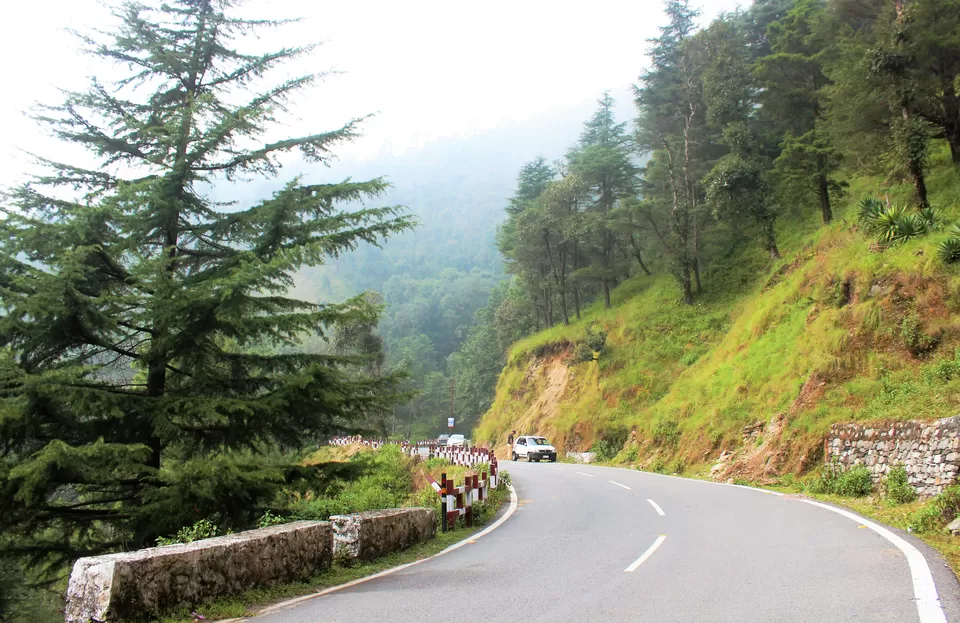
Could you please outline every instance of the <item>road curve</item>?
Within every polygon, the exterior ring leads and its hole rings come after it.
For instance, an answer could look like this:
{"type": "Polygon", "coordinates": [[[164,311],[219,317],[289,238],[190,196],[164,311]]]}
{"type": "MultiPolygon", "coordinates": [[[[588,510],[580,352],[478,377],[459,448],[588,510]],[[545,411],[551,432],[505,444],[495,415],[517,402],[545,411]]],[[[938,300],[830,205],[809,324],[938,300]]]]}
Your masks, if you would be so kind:
{"type": "Polygon", "coordinates": [[[492,622],[506,621],[806,622],[960,622],[960,584],[934,551],[904,533],[889,529],[922,553],[943,604],[918,602],[915,593],[917,555],[909,565],[906,553],[862,522],[791,496],[777,496],[755,490],[621,469],[563,464],[503,463],[510,472],[520,500],[515,514],[495,531],[455,551],[404,570],[250,619],[259,623],[304,623],[368,621],[413,622],[436,620],[492,622]]]}

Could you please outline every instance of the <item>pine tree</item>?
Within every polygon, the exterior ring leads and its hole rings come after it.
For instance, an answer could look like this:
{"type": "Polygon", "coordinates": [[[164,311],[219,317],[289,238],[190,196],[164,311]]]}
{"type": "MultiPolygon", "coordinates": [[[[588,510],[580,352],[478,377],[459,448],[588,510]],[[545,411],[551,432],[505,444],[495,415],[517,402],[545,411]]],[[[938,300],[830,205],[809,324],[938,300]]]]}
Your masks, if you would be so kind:
{"type": "Polygon", "coordinates": [[[820,0],[799,0],[787,15],[769,25],[768,36],[771,52],[757,61],[757,73],[764,85],[760,100],[763,115],[783,137],[782,152],[775,165],[785,190],[792,195],[796,191],[816,194],[824,225],[832,221],[832,198],[842,192],[842,186],[835,176],[841,161],[827,134],[822,131],[825,91],[829,82],[823,70],[832,50],[827,24],[825,3],[820,0]]]}
{"type": "Polygon", "coordinates": [[[660,36],[650,41],[651,68],[641,75],[639,83],[634,87],[635,103],[638,109],[637,128],[637,143],[639,148],[648,153],[662,152],[663,157],[653,159],[654,167],[666,168],[666,202],[668,211],[666,232],[661,238],[683,290],[684,303],[693,304],[695,284],[697,294],[701,291],[700,266],[703,220],[699,206],[701,193],[698,182],[701,176],[697,158],[702,142],[700,136],[704,122],[704,107],[698,54],[690,42],[695,30],[698,12],[691,8],[688,0],[668,0],[664,8],[669,21],[661,30],[660,36]]]}
{"type": "Polygon", "coordinates": [[[632,160],[632,144],[626,130],[626,123],[617,123],[613,110],[614,101],[608,92],[603,94],[597,110],[589,121],[585,123],[578,145],[568,153],[567,159],[571,170],[589,187],[594,195],[590,218],[592,234],[588,252],[593,274],[598,281],[603,292],[605,307],[610,308],[610,291],[623,271],[618,267],[617,236],[613,222],[613,211],[624,198],[635,196],[638,184],[638,170],[632,160]]]}
{"type": "Polygon", "coordinates": [[[266,53],[247,53],[232,47],[244,35],[279,23],[238,19],[232,0],[169,0],[165,2],[127,3],[117,10],[120,28],[100,42],[87,40],[93,52],[127,73],[112,85],[93,80],[87,91],[67,93],[65,103],[44,109],[39,118],[63,142],[84,147],[98,162],[93,168],[43,159],[48,172],[12,192],[0,229],[0,491],[5,546],[43,558],[54,571],[73,557],[152,544],[155,538],[207,516],[224,528],[244,528],[271,503],[278,489],[316,473],[290,462],[284,452],[346,427],[369,412],[390,408],[396,398],[391,377],[371,378],[346,374],[336,356],[303,353],[297,341],[347,319],[374,321],[377,311],[359,298],[344,304],[318,305],[285,297],[294,270],[350,251],[362,242],[376,243],[413,225],[398,206],[344,211],[338,205],[378,197],[388,186],[382,179],[306,185],[296,177],[272,195],[238,209],[211,200],[209,186],[228,179],[277,174],[283,153],[298,153],[309,162],[328,162],[335,146],[356,137],[359,119],[332,131],[266,142],[265,134],[293,96],[318,80],[317,74],[294,78],[253,94],[251,88],[281,63],[310,52],[310,47],[292,47],[266,53]],[[276,354],[253,354],[262,345],[272,346],[276,354]]]}

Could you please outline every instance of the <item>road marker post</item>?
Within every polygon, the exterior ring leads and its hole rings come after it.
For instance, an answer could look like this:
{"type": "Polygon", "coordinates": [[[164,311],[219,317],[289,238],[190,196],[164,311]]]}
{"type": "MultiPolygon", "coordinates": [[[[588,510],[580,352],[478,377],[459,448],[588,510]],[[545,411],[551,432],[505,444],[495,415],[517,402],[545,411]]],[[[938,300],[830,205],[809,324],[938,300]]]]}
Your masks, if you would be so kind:
{"type": "Polygon", "coordinates": [[[441,474],[441,481],[442,485],[440,493],[441,532],[445,532],[448,530],[447,521],[447,504],[446,500],[447,492],[447,482],[446,473],[441,474]]]}

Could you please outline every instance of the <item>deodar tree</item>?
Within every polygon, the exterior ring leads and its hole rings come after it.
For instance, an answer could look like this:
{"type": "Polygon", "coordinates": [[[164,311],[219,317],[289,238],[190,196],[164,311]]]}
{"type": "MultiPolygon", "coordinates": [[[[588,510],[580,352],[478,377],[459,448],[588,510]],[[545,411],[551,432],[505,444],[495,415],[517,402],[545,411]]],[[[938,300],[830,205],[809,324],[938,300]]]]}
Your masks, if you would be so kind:
{"type": "Polygon", "coordinates": [[[396,398],[391,377],[349,374],[335,355],[307,354],[297,346],[301,336],[319,333],[343,320],[375,322],[377,310],[361,298],[343,304],[319,305],[285,297],[294,270],[349,251],[362,242],[375,243],[413,224],[399,207],[367,207],[345,212],[338,204],[376,198],[387,186],[381,179],[305,185],[296,177],[271,196],[249,200],[246,206],[224,206],[210,198],[210,187],[225,180],[278,173],[281,154],[292,153],[319,164],[331,157],[333,147],[356,136],[359,119],[327,132],[276,140],[267,134],[291,97],[319,80],[317,74],[294,78],[257,90],[272,69],[311,50],[304,46],[254,54],[236,48],[247,34],[279,23],[238,19],[231,0],[170,0],[122,5],[116,12],[119,28],[99,41],[87,40],[92,52],[126,74],[114,83],[93,80],[86,91],[67,93],[63,104],[44,108],[37,119],[62,141],[87,149],[92,165],[42,159],[47,172],[11,192],[0,225],[0,499],[5,548],[35,555],[56,570],[73,557],[152,544],[155,538],[206,516],[225,528],[244,528],[270,504],[279,488],[313,475],[312,469],[289,464],[283,452],[348,426],[364,415],[389,409],[396,398]]]}

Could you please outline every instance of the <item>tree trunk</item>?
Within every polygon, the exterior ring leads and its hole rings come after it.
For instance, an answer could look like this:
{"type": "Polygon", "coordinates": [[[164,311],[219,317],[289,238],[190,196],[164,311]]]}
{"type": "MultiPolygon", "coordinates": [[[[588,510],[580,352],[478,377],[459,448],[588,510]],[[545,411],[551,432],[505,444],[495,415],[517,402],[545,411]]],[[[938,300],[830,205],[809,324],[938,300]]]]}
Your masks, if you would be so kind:
{"type": "Polygon", "coordinates": [[[818,172],[817,179],[818,191],[820,202],[822,220],[824,225],[829,224],[832,220],[832,210],[829,189],[829,183],[825,172],[826,166],[826,155],[821,153],[817,155],[817,168],[818,172]]]}
{"type": "Polygon", "coordinates": [[[914,159],[911,159],[909,166],[910,173],[914,183],[918,203],[921,208],[929,207],[929,204],[923,169],[920,163],[914,159]]]}
{"type": "Polygon", "coordinates": [[[781,258],[776,241],[774,224],[772,220],[770,221],[766,221],[763,226],[765,234],[768,251],[769,251],[772,259],[779,259],[781,258]]]}
{"type": "Polygon", "coordinates": [[[949,144],[952,161],[955,165],[960,165],[960,99],[957,95],[955,87],[954,76],[949,75],[949,72],[944,72],[942,81],[944,114],[946,121],[944,129],[946,138],[949,144]]]}
{"type": "Polygon", "coordinates": [[[609,309],[611,308],[610,285],[608,280],[605,277],[602,281],[604,293],[604,304],[605,308],[609,309]]]}
{"type": "MultiPolygon", "coordinates": [[[[151,359],[148,365],[147,380],[147,396],[153,398],[159,398],[163,396],[165,390],[166,362],[157,357],[151,359]]],[[[148,444],[150,449],[150,457],[147,464],[152,469],[159,470],[161,466],[162,448],[162,443],[159,437],[155,433],[150,436],[148,444]]],[[[155,431],[154,427],[150,428],[155,431]]]]}
{"type": "Polygon", "coordinates": [[[821,173],[818,176],[818,191],[820,202],[822,221],[825,226],[832,222],[832,210],[830,198],[828,181],[825,175],[821,173]]]}
{"type": "MultiPolygon", "coordinates": [[[[907,165],[915,187],[919,207],[924,208],[929,207],[925,177],[921,160],[911,154],[914,153],[908,148],[909,153],[907,165]]],[[[901,112],[907,130],[909,133],[912,116],[906,97],[902,103],[901,112]]],[[[907,142],[911,141],[913,137],[907,136],[907,142]]]]}
{"type": "Polygon", "coordinates": [[[549,235],[544,231],[543,236],[551,269],[552,274],[559,289],[559,294],[563,319],[565,325],[569,325],[569,316],[566,301],[566,261],[565,254],[562,250],[564,245],[560,244],[559,259],[556,263],[553,258],[549,235]],[[557,263],[560,265],[560,270],[557,269],[557,263]]]}
{"type": "Polygon", "coordinates": [[[643,272],[648,276],[652,275],[651,271],[645,266],[640,248],[633,234],[630,234],[631,245],[633,250],[634,256],[643,272]]]}
{"type": "Polygon", "coordinates": [[[673,152],[668,142],[661,136],[661,140],[668,157],[668,168],[672,193],[671,229],[677,238],[677,244],[673,250],[675,257],[681,268],[680,277],[685,303],[692,306],[693,298],[691,287],[689,250],[688,246],[689,216],[685,202],[681,201],[675,168],[675,162],[673,152]]]}
{"type": "MultiPolygon", "coordinates": [[[[578,322],[581,318],[581,308],[579,292],[579,286],[575,280],[573,290],[575,309],[575,315],[578,322]]],[[[575,241],[573,249],[573,272],[575,273],[579,268],[579,243],[575,241]]]]}
{"type": "Polygon", "coordinates": [[[682,269],[682,283],[684,299],[684,303],[688,305],[693,305],[693,294],[691,288],[691,279],[689,262],[684,262],[682,269]]]}
{"type": "Polygon", "coordinates": [[[683,131],[684,137],[684,163],[683,167],[685,198],[687,209],[687,219],[693,218],[693,266],[696,283],[696,292],[699,296],[702,292],[702,286],[700,276],[700,231],[696,195],[696,183],[693,177],[692,170],[691,128],[697,109],[695,105],[691,102],[689,113],[686,117],[683,131]]]}

